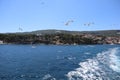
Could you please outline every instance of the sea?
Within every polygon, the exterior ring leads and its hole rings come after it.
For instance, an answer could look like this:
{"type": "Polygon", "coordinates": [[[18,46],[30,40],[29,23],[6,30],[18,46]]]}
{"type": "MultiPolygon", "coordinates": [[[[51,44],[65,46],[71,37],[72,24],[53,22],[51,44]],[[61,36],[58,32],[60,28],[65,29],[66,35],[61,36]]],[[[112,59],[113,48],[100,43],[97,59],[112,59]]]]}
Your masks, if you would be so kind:
{"type": "Polygon", "coordinates": [[[10,44],[8,45],[0,45],[0,80],[120,80],[120,45],[41,45],[16,45],[10,44]]]}

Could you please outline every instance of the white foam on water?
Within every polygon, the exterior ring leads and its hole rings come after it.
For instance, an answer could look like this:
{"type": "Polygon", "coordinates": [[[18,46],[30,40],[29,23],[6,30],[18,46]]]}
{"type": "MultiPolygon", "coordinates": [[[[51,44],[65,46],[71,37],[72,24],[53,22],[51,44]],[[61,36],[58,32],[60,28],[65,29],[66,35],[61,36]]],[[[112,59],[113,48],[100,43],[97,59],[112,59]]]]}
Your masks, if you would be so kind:
{"type": "Polygon", "coordinates": [[[83,54],[87,54],[87,55],[92,53],[87,52],[83,54]]]}
{"type": "Polygon", "coordinates": [[[68,72],[67,76],[69,80],[111,80],[116,79],[115,80],[119,77],[113,76],[114,74],[115,76],[115,72],[120,72],[120,60],[118,56],[116,54],[120,53],[119,52],[118,48],[114,48],[110,49],[107,51],[100,53],[97,54],[97,56],[91,59],[87,59],[86,61],[82,62],[79,63],[80,67],[76,69],[73,71],[68,72]],[[112,77],[112,79],[110,78],[112,77]],[[112,73],[112,76],[111,75],[112,73]]]}
{"type": "Polygon", "coordinates": [[[32,46],[32,48],[36,48],[36,46],[32,46]]]}
{"type": "Polygon", "coordinates": [[[57,79],[53,77],[49,74],[45,75],[44,76],[42,79],[43,80],[55,80],[57,79]]]}
{"type": "Polygon", "coordinates": [[[110,62],[111,60],[110,64],[111,62],[110,69],[111,67],[114,71],[119,72],[120,72],[120,58],[113,53],[118,53],[115,49],[114,51],[111,55],[110,53],[110,62]]]}
{"type": "Polygon", "coordinates": [[[97,58],[100,62],[109,66],[109,69],[110,67],[113,71],[120,72],[120,60],[119,56],[116,55],[119,54],[120,50],[119,52],[118,48],[114,48],[112,49],[107,50],[109,51],[103,52],[101,55],[100,52],[97,56],[97,58]]]}
{"type": "Polygon", "coordinates": [[[89,47],[94,47],[96,46],[90,45],[86,46],[89,47]]]}
{"type": "Polygon", "coordinates": [[[75,60],[77,58],[75,57],[71,56],[66,58],[69,60],[75,60]]]}

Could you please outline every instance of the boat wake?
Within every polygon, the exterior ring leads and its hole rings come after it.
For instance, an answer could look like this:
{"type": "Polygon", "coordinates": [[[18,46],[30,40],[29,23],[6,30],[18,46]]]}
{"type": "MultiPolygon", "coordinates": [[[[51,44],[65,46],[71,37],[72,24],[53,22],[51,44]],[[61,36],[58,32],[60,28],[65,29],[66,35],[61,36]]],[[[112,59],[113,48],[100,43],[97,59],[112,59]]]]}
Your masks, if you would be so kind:
{"type": "Polygon", "coordinates": [[[100,53],[97,54],[97,56],[91,59],[87,59],[86,61],[82,62],[79,63],[80,67],[76,69],[73,71],[68,72],[67,76],[68,78],[68,80],[120,80],[120,57],[118,55],[119,51],[120,53],[119,48],[113,48],[111,49],[110,49],[107,51],[100,53]]]}

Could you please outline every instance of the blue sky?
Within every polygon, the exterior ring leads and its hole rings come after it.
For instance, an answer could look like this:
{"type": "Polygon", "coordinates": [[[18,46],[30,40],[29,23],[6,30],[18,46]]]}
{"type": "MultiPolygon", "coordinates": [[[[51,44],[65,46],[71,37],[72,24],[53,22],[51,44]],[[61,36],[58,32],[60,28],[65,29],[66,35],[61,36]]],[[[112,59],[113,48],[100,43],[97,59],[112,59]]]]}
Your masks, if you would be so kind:
{"type": "Polygon", "coordinates": [[[19,32],[39,30],[46,29],[52,29],[71,30],[80,31],[107,30],[120,29],[120,0],[0,0],[0,33],[5,32],[19,32]],[[90,23],[92,25],[84,25],[90,23]],[[64,25],[67,23],[69,23],[69,25],[64,25]],[[24,30],[20,30],[19,27],[23,29],[24,30]],[[70,22],[71,21],[73,22],[70,22]],[[92,24],[93,23],[95,24],[92,24]]]}

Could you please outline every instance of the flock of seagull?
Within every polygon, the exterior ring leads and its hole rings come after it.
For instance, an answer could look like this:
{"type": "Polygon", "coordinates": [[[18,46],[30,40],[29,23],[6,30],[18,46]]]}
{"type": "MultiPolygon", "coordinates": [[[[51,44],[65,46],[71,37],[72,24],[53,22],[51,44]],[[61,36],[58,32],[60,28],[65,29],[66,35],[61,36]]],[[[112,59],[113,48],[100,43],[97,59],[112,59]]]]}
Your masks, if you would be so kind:
{"type": "MultiPolygon", "coordinates": [[[[96,25],[95,22],[88,22],[81,25],[85,26],[92,26],[96,25]]],[[[63,24],[65,25],[63,26],[69,26],[75,21],[73,20],[69,20],[63,24]]],[[[112,25],[108,25],[111,26],[120,26],[120,24],[110,24],[112,25]]],[[[23,28],[21,27],[18,28],[19,31],[23,31],[23,28]]]]}
{"type": "MultiPolygon", "coordinates": [[[[81,25],[83,26],[92,26],[96,25],[95,22],[87,22],[83,24],[81,25]]],[[[64,25],[65,26],[69,26],[75,21],[73,20],[69,20],[65,22],[64,25]]],[[[40,0],[40,4],[43,5],[46,3],[42,0],[40,0]]],[[[120,24],[110,24],[112,25],[108,25],[111,26],[120,26],[120,24]]],[[[21,25],[18,29],[19,31],[23,31],[23,27],[22,29],[21,25]]]]}
{"type": "MultiPolygon", "coordinates": [[[[83,26],[91,26],[95,24],[94,22],[87,22],[89,23],[84,23],[83,26]]],[[[68,26],[74,22],[74,20],[68,20],[65,24],[65,26],[68,26]]]]}

